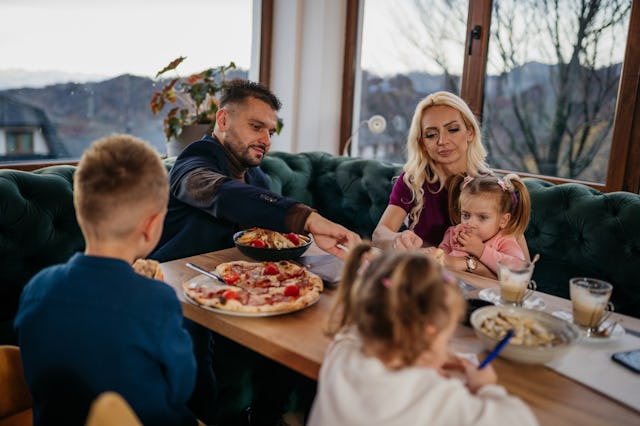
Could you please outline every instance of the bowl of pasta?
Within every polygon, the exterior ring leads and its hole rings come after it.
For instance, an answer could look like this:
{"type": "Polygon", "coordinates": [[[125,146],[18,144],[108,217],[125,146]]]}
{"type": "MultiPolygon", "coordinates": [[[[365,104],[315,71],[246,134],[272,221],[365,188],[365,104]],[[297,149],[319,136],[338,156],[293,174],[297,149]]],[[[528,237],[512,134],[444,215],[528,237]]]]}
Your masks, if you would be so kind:
{"type": "Polygon", "coordinates": [[[471,314],[470,322],[477,336],[487,350],[491,350],[505,335],[509,329],[514,329],[514,335],[499,356],[514,361],[530,364],[543,364],[562,357],[580,336],[580,332],[576,326],[570,323],[545,312],[518,307],[500,306],[486,306],[478,309],[471,314]]]}
{"type": "Polygon", "coordinates": [[[296,259],[302,255],[309,247],[313,240],[311,235],[307,235],[292,233],[283,233],[261,228],[251,228],[235,233],[233,237],[235,246],[245,255],[255,260],[264,261],[275,261],[296,259]]]}

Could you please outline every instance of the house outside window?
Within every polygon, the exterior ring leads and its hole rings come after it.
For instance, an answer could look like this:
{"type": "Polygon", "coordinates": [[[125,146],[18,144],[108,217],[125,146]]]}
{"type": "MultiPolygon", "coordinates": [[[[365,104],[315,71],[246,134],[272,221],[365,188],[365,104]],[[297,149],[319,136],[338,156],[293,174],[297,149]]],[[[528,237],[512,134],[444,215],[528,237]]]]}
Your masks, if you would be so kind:
{"type": "Polygon", "coordinates": [[[34,153],[34,148],[33,133],[28,131],[6,131],[6,151],[7,155],[24,154],[30,154],[34,153]]]}

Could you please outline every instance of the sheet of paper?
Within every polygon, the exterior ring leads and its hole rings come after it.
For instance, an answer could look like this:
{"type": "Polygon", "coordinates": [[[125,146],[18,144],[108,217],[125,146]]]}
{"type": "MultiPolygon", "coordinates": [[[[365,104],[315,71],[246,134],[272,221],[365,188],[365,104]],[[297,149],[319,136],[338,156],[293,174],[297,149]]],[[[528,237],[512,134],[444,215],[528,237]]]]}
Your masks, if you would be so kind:
{"type": "Polygon", "coordinates": [[[563,357],[546,365],[552,369],[618,401],[640,412],[640,375],[629,370],[611,360],[611,355],[617,352],[640,349],[640,338],[627,334],[617,340],[597,343],[579,342],[563,357]]]}

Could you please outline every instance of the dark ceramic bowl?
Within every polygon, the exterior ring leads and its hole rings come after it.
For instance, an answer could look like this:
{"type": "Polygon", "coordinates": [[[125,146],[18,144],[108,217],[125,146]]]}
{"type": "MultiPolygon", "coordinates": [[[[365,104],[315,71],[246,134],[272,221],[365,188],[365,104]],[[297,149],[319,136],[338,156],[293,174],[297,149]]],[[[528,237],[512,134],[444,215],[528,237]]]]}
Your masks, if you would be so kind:
{"type": "Polygon", "coordinates": [[[247,230],[243,230],[234,234],[233,238],[235,246],[245,255],[255,260],[262,261],[270,261],[291,260],[299,258],[309,247],[313,241],[312,235],[306,235],[309,237],[309,241],[303,245],[291,248],[274,249],[270,248],[261,248],[239,243],[237,242],[238,238],[244,234],[247,230]]]}

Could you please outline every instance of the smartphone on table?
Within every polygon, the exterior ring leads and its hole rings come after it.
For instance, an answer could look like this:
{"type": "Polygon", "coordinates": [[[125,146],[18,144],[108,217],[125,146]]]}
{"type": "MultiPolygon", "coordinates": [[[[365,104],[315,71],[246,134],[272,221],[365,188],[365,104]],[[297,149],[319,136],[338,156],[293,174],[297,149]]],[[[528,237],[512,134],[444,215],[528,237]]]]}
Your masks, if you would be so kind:
{"type": "Polygon", "coordinates": [[[614,353],[611,357],[613,361],[618,363],[640,375],[640,349],[635,349],[637,350],[626,351],[614,353]]]}

